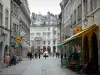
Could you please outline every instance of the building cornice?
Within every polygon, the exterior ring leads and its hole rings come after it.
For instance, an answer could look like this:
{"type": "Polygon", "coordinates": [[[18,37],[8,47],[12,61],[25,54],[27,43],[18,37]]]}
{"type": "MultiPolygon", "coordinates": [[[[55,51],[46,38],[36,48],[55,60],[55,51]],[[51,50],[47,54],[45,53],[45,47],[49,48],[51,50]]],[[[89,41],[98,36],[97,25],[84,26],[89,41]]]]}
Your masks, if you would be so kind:
{"type": "Polygon", "coordinates": [[[22,4],[20,0],[12,0],[15,2],[20,6],[22,4]]]}
{"type": "Polygon", "coordinates": [[[0,26],[0,28],[5,30],[11,32],[10,29],[6,28],[2,26],[0,26]]]}
{"type": "Polygon", "coordinates": [[[33,25],[29,27],[59,27],[59,25],[49,25],[41,26],[33,25]]]}
{"type": "Polygon", "coordinates": [[[23,12],[26,17],[27,21],[31,24],[30,14],[29,16],[23,4],[21,6],[22,13],[23,12]]]}
{"type": "Polygon", "coordinates": [[[22,19],[20,19],[20,23],[23,23],[21,24],[24,28],[25,26],[25,28],[29,33],[30,31],[30,30],[27,26],[22,19]]]}

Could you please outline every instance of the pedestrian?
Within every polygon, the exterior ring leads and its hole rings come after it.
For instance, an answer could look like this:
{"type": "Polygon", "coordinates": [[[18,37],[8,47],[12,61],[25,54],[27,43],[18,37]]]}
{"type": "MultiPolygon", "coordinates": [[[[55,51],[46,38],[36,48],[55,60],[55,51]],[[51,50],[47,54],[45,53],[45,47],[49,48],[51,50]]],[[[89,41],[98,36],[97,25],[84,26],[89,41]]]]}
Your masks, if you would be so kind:
{"type": "Polygon", "coordinates": [[[46,60],[46,53],[44,57],[45,57],[46,60]]]}
{"type": "Polygon", "coordinates": [[[10,62],[10,58],[9,54],[7,54],[4,59],[5,61],[6,67],[8,67],[10,62]]]}
{"type": "Polygon", "coordinates": [[[61,62],[62,64],[63,55],[61,52],[61,62]]]}
{"type": "Polygon", "coordinates": [[[38,53],[39,56],[39,60],[40,58],[40,51],[39,54],[38,53]]]}
{"type": "Polygon", "coordinates": [[[16,61],[17,57],[14,55],[12,55],[11,60],[11,65],[16,65],[16,61]]]}
{"type": "Polygon", "coordinates": [[[29,59],[29,53],[28,51],[27,56],[29,59]]]}
{"type": "Polygon", "coordinates": [[[34,60],[34,52],[32,55],[32,56],[34,60]]]}
{"type": "Polygon", "coordinates": [[[32,58],[32,52],[29,52],[29,57],[31,61],[32,58]]]}
{"type": "Polygon", "coordinates": [[[35,59],[37,59],[37,53],[35,53],[35,59]]]}
{"type": "Polygon", "coordinates": [[[66,57],[66,52],[64,55],[65,59],[66,57]]]}
{"type": "Polygon", "coordinates": [[[58,57],[59,59],[59,55],[60,55],[58,52],[58,57]]]}
{"type": "Polygon", "coordinates": [[[58,54],[56,51],[56,59],[58,55],[58,54]]]}
{"type": "Polygon", "coordinates": [[[54,54],[53,52],[53,56],[54,58],[54,54]]]}

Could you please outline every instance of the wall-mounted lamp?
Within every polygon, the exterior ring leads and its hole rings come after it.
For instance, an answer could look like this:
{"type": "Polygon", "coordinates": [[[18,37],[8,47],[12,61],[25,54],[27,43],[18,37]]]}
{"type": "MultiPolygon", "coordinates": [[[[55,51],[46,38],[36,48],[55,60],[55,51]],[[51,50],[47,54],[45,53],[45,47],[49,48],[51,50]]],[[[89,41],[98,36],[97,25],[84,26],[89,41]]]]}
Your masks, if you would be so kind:
{"type": "Polygon", "coordinates": [[[88,20],[86,16],[85,15],[84,24],[85,28],[88,24],[88,20]]]}

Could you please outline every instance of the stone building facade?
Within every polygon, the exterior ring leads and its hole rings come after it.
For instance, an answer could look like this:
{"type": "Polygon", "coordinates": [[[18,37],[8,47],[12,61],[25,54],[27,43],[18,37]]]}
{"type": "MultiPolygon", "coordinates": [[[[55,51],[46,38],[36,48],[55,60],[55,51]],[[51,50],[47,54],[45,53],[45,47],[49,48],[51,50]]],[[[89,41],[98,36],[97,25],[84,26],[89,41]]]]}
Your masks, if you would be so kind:
{"type": "Polygon", "coordinates": [[[30,49],[30,26],[31,22],[30,15],[30,11],[28,5],[28,1],[26,0],[21,0],[22,4],[21,6],[20,19],[20,28],[19,32],[20,30],[20,35],[22,38],[22,43],[21,41],[22,47],[22,56],[25,57],[27,56],[27,53],[30,49]]]}
{"type": "Polygon", "coordinates": [[[34,44],[34,48],[37,53],[39,51],[37,50],[46,51],[46,50],[50,53],[54,53],[54,55],[57,51],[57,46],[60,40],[60,31],[58,23],[59,21],[58,20],[58,16],[56,15],[51,14],[53,13],[48,12],[47,15],[44,16],[40,14],[35,14],[33,13],[31,18],[32,20],[32,21],[30,29],[30,40],[32,41],[31,44],[31,45],[34,44]]]}
{"type": "MultiPolygon", "coordinates": [[[[100,44],[99,39],[100,41],[99,34],[100,36],[99,30],[100,22],[99,18],[100,18],[99,12],[100,14],[100,0],[63,0],[60,4],[62,12],[61,11],[62,17],[61,33],[62,34],[61,37],[62,41],[66,40],[65,36],[66,38],[66,35],[69,40],[68,36],[69,37],[70,35],[70,39],[73,35],[75,36],[79,34],[81,35],[81,43],[82,41],[81,45],[82,43],[81,48],[81,52],[82,60],[81,58],[82,63],[87,63],[91,57],[100,65],[100,57],[99,59],[100,51],[100,47],[99,42],[100,44]]],[[[74,43],[75,45],[78,43],[74,43]]]]}
{"type": "Polygon", "coordinates": [[[3,60],[4,54],[5,56],[8,52],[9,54],[9,44],[10,40],[9,42],[10,38],[10,9],[11,11],[10,6],[10,0],[0,0],[0,66],[2,62],[3,64],[3,60]]]}
{"type": "Polygon", "coordinates": [[[30,43],[29,42],[30,38],[29,40],[30,36],[30,22],[31,24],[30,15],[30,9],[29,11],[27,0],[11,0],[11,32],[12,30],[11,35],[10,42],[11,40],[10,45],[10,54],[14,54],[18,56],[22,56],[25,57],[28,51],[29,49],[30,51],[30,43]],[[22,41],[21,42],[17,42],[16,39],[17,38],[19,38],[17,37],[21,38],[22,41]]]}

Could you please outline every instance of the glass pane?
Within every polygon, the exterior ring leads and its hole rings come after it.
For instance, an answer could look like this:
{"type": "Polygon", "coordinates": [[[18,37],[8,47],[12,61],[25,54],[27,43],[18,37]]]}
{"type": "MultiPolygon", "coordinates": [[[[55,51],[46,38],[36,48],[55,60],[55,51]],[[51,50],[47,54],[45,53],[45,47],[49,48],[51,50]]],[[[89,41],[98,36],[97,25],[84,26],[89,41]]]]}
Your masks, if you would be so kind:
{"type": "Polygon", "coordinates": [[[3,17],[2,19],[2,14],[0,12],[0,26],[2,26],[2,21],[3,17]]]}
{"type": "Polygon", "coordinates": [[[3,12],[3,7],[1,3],[0,6],[0,12],[3,12]]]}

